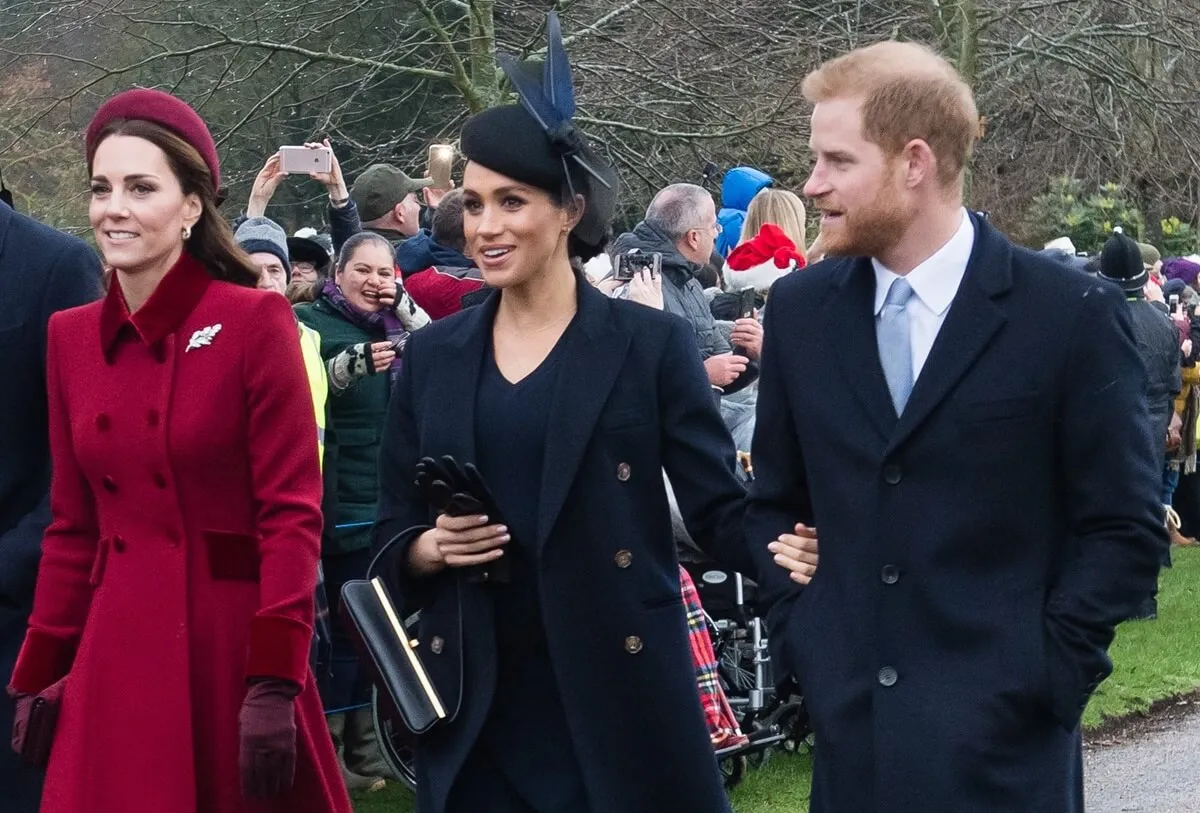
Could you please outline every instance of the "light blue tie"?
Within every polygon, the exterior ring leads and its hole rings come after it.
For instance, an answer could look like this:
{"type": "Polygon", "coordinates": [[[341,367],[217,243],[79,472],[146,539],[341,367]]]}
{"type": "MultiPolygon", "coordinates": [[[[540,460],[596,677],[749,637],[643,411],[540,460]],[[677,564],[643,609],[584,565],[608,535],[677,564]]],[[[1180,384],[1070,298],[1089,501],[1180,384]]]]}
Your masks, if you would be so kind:
{"type": "Polygon", "coordinates": [[[914,379],[912,362],[910,328],[907,304],[914,292],[910,284],[903,277],[893,281],[878,319],[877,338],[880,359],[897,416],[902,414],[913,388],[914,379]]]}

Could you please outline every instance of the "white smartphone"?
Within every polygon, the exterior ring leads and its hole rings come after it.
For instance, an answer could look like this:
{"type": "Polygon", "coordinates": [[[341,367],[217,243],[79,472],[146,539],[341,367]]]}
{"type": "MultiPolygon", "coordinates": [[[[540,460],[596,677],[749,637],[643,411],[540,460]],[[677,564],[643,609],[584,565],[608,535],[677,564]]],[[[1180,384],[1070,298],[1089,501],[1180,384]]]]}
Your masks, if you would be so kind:
{"type": "Polygon", "coordinates": [[[332,168],[332,153],[330,148],[324,146],[313,148],[302,146],[280,146],[279,151],[281,168],[284,172],[301,174],[314,173],[329,173],[332,168]]]}

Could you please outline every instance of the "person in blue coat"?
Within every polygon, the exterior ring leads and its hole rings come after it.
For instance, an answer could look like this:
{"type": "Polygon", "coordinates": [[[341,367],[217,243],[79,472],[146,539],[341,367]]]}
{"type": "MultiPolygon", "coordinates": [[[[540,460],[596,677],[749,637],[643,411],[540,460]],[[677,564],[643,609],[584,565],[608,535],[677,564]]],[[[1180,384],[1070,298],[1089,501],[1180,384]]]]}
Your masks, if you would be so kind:
{"type": "MultiPolygon", "coordinates": [[[[4,357],[6,374],[0,390],[0,421],[5,433],[0,455],[0,675],[5,683],[12,672],[30,611],[44,531],[50,520],[49,496],[50,466],[45,370],[47,324],[52,313],[92,301],[100,295],[101,262],[85,242],[39,223],[0,203],[0,333],[0,355],[4,357]]],[[[40,800],[40,773],[23,765],[9,747],[0,748],[0,787],[6,812],[34,813],[40,800]]],[[[0,731],[7,732],[12,728],[14,710],[12,699],[0,693],[0,731]]]]}
{"type": "Polygon", "coordinates": [[[774,185],[774,180],[763,171],[751,167],[739,166],[728,171],[722,180],[722,207],[718,213],[717,220],[721,227],[714,250],[722,257],[727,257],[730,251],[738,245],[750,202],[763,189],[774,185]]]}
{"type": "Polygon", "coordinates": [[[962,205],[963,174],[979,121],[970,90],[950,65],[921,45],[884,42],[828,62],[805,80],[804,93],[814,104],[811,144],[816,164],[804,190],[822,214],[822,238],[835,257],[776,283],[767,310],[747,538],[758,563],[774,665],[798,676],[816,735],[811,811],[822,813],[1077,813],[1083,811],[1080,718],[1091,694],[1112,669],[1107,651],[1116,627],[1152,594],[1165,533],[1159,500],[1161,435],[1152,425],[1146,401],[1147,379],[1120,290],[1015,245],[962,205]],[[789,546],[776,541],[798,519],[820,532],[820,562],[807,588],[793,583],[789,546]]]}
{"type": "MultiPolygon", "coordinates": [[[[729,809],[696,690],[663,470],[671,477],[687,529],[703,549],[734,568],[752,568],[742,533],[745,494],[735,475],[735,450],[720,418],[690,327],[681,319],[635,303],[606,298],[573,269],[569,258],[590,259],[602,250],[617,191],[617,173],[589,148],[570,120],[570,86],[533,83],[507,66],[525,102],[539,111],[547,129],[521,104],[494,108],[469,119],[461,135],[466,243],[493,292],[483,304],[434,323],[411,338],[383,432],[377,542],[395,540],[386,570],[405,613],[422,610],[413,637],[435,684],[454,717],[420,738],[415,752],[419,813],[726,813],[729,809]],[[491,491],[491,516],[452,517],[432,511],[413,480],[420,459],[446,455],[476,465],[491,491]]],[[[568,76],[555,17],[550,18],[552,78],[568,76]]]]}

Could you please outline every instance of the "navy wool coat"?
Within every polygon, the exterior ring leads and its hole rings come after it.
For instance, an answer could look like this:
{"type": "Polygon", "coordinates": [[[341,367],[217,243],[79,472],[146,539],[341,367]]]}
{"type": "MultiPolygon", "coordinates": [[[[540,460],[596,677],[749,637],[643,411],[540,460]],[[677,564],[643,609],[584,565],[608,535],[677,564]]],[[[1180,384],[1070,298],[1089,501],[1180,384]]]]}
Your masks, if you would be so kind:
{"type": "MultiPolygon", "coordinates": [[[[711,394],[693,332],[679,318],[632,303],[608,299],[580,279],[578,286],[578,324],[551,407],[536,542],[542,613],[551,660],[593,813],[720,813],[728,809],[699,701],[689,647],[663,469],[673,481],[687,527],[701,547],[732,567],[751,568],[742,533],[745,494],[734,473],[735,452],[711,394]]],[[[452,455],[464,462],[473,460],[475,390],[499,300],[495,293],[482,305],[440,321],[413,335],[406,350],[405,367],[389,406],[381,453],[380,542],[407,531],[399,557],[406,561],[408,544],[435,519],[413,485],[414,469],[421,456],[452,455]]],[[[476,740],[491,704],[496,666],[493,605],[487,584],[460,584],[451,571],[426,580],[410,580],[399,572],[393,585],[409,610],[423,608],[417,638],[442,697],[463,697],[456,721],[422,739],[418,760],[418,808],[424,813],[442,813],[456,776],[476,740]],[[461,588],[461,626],[456,601],[461,588]]]]}
{"type": "MultiPolygon", "coordinates": [[[[6,685],[11,675],[30,611],[44,531],[50,520],[49,499],[50,464],[46,390],[46,330],[51,313],[95,300],[100,294],[100,260],[84,242],[31,220],[0,203],[0,322],[0,351],[5,373],[0,390],[0,425],[4,434],[0,442],[0,677],[6,685]]],[[[0,692],[0,785],[4,798],[4,809],[13,813],[32,813],[38,808],[40,776],[20,763],[7,744],[13,716],[13,702],[0,692]]]]}
{"type": "Polygon", "coordinates": [[[778,282],[769,299],[754,455],[756,478],[747,515],[748,541],[759,563],[774,660],[795,672],[805,693],[817,737],[811,811],[822,813],[1076,813],[1083,810],[1079,722],[1089,696],[1112,669],[1106,652],[1117,625],[1154,591],[1159,548],[1165,534],[1159,497],[1161,438],[1152,430],[1146,400],[1146,373],[1135,346],[1127,308],[1119,290],[1014,246],[983,220],[975,217],[976,243],[963,281],[901,418],[895,414],[878,357],[873,314],[875,279],[869,259],[834,259],[778,282]],[[765,547],[798,517],[819,529],[821,562],[810,585],[802,589],[788,581],[765,547]]]}

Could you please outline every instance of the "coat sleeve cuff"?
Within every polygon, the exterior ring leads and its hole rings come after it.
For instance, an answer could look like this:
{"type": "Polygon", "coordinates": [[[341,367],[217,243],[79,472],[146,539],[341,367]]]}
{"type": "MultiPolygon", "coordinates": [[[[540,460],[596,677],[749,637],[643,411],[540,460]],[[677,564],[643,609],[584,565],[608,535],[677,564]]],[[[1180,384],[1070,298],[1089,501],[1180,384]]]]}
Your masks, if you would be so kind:
{"type": "Polygon", "coordinates": [[[37,694],[66,676],[72,665],[78,645],[78,640],[62,638],[31,628],[25,638],[10,683],[12,689],[19,694],[37,694]]]}
{"type": "Polygon", "coordinates": [[[278,678],[304,686],[308,677],[312,635],[311,627],[301,622],[280,616],[256,616],[251,621],[250,647],[246,673],[247,679],[266,678],[278,678]]]}

